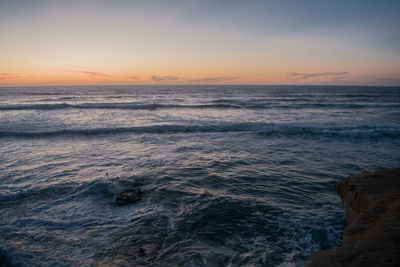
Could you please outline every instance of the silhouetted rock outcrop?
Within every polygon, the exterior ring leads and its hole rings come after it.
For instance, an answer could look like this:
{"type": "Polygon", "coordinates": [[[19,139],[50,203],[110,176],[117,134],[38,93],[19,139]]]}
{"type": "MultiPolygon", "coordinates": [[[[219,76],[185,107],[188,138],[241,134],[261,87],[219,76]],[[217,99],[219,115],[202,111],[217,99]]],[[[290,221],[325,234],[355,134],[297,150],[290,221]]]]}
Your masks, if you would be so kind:
{"type": "Polygon", "coordinates": [[[11,265],[7,258],[3,255],[1,254],[1,250],[0,252],[0,267],[10,267],[11,265]]]}
{"type": "Polygon", "coordinates": [[[319,252],[311,256],[306,265],[307,267],[334,266],[400,266],[400,169],[390,169],[379,171],[362,173],[358,175],[347,177],[337,184],[336,188],[339,194],[342,199],[346,214],[348,225],[343,234],[343,246],[319,252]]]}

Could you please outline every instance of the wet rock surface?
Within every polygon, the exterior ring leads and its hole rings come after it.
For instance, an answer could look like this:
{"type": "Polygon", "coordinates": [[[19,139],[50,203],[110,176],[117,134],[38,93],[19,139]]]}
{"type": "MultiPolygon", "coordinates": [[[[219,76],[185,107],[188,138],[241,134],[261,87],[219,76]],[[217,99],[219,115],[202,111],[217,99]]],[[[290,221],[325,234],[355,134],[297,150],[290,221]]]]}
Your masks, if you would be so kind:
{"type": "Polygon", "coordinates": [[[307,267],[326,266],[400,266],[400,168],[363,173],[353,176],[347,177],[337,184],[336,188],[342,200],[346,212],[346,216],[348,224],[343,234],[343,246],[319,252],[311,256],[306,265],[307,267]]]}
{"type": "Polygon", "coordinates": [[[116,198],[114,203],[119,206],[130,204],[140,201],[142,197],[143,193],[140,188],[134,188],[136,189],[131,189],[123,192],[119,194],[116,198]]]}
{"type": "Polygon", "coordinates": [[[10,262],[8,260],[5,256],[1,254],[1,250],[0,253],[0,267],[7,267],[11,266],[10,262]]]}

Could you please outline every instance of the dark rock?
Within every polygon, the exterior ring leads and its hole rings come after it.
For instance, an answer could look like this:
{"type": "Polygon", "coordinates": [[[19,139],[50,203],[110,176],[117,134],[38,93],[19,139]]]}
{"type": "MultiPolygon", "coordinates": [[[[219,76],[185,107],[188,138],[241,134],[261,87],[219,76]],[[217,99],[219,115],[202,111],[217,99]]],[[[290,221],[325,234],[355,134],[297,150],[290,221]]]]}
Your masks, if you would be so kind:
{"type": "Polygon", "coordinates": [[[0,252],[0,267],[10,267],[11,265],[7,258],[0,252]]]}
{"type": "Polygon", "coordinates": [[[142,256],[146,255],[145,250],[142,248],[140,248],[139,251],[139,255],[142,256]]]}
{"type": "Polygon", "coordinates": [[[346,216],[348,224],[343,234],[343,246],[319,252],[311,256],[306,265],[307,267],[328,266],[326,267],[341,266],[400,266],[400,169],[390,169],[373,172],[368,172],[353,176],[347,177],[337,184],[336,188],[342,200],[346,212],[346,216]]]}
{"type": "Polygon", "coordinates": [[[117,196],[115,200],[115,204],[119,206],[134,203],[140,201],[143,194],[143,193],[139,187],[139,189],[135,188],[121,193],[117,196]]]}

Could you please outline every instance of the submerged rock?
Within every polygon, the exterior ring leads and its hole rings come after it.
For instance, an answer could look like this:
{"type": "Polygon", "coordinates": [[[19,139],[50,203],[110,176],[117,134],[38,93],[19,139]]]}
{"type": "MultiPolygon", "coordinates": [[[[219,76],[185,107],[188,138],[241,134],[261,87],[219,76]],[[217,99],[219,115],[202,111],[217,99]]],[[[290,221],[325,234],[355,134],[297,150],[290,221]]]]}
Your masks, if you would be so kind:
{"type": "Polygon", "coordinates": [[[146,255],[146,253],[144,249],[143,248],[139,248],[139,255],[142,256],[146,255]]]}
{"type": "Polygon", "coordinates": [[[140,188],[135,188],[121,193],[117,196],[115,200],[115,204],[119,206],[134,203],[140,201],[143,194],[143,193],[140,188]]]}
{"type": "Polygon", "coordinates": [[[347,177],[337,184],[336,188],[342,200],[346,212],[346,216],[348,224],[343,234],[343,246],[319,252],[311,256],[306,265],[308,267],[326,266],[330,267],[337,266],[400,266],[400,169],[390,169],[373,172],[368,172],[353,176],[347,177]]]}
{"type": "Polygon", "coordinates": [[[1,250],[0,253],[0,266],[3,267],[10,267],[11,265],[7,258],[3,255],[1,254],[1,250]]]}

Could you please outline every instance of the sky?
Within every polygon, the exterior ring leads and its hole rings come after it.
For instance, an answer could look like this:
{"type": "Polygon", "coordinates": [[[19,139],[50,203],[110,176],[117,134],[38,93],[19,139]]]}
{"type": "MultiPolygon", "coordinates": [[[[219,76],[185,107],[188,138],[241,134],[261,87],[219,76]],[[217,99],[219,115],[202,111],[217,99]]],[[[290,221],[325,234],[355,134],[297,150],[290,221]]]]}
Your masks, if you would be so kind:
{"type": "Polygon", "coordinates": [[[0,0],[0,86],[36,85],[129,84],[316,84],[339,85],[375,85],[400,86],[400,0],[317,0],[240,0],[142,0],[70,0],[66,1],[50,0],[0,0]]]}

